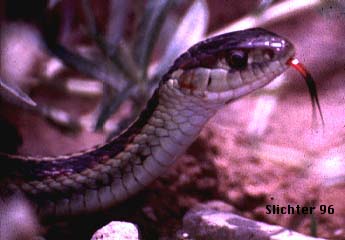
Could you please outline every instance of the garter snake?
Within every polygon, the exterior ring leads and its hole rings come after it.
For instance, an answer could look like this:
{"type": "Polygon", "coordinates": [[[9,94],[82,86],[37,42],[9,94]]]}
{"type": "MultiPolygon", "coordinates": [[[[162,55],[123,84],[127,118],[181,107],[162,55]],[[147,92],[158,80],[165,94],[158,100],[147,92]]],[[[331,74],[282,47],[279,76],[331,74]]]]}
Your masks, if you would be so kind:
{"type": "Polygon", "coordinates": [[[29,200],[42,218],[51,218],[96,211],[102,209],[107,208],[125,200],[143,188],[164,172],[188,147],[196,138],[203,127],[212,116],[225,105],[266,85],[288,68],[287,62],[294,56],[294,47],[288,40],[264,29],[257,28],[228,33],[207,39],[193,46],[178,58],[163,77],[158,87],[137,120],[125,131],[121,135],[102,145],[84,152],[64,156],[40,158],[16,156],[0,154],[0,203],[14,194],[19,193],[29,200]]]}

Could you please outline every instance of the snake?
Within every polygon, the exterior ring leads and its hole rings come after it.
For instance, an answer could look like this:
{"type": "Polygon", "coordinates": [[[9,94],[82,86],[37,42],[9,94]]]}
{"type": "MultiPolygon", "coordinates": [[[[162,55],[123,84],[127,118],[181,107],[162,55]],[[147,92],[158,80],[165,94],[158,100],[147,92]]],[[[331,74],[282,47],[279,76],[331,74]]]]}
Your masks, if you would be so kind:
{"type": "Polygon", "coordinates": [[[78,215],[106,209],[125,201],[133,195],[143,189],[163,173],[181,156],[197,137],[207,122],[226,105],[266,85],[288,69],[288,62],[295,54],[295,48],[289,40],[261,27],[222,34],[199,42],[178,57],[164,75],[145,108],[134,122],[118,136],[103,144],[83,152],[53,157],[41,157],[0,154],[0,204],[4,203],[13,196],[22,196],[30,202],[41,219],[57,219],[72,215],[78,215]]]}

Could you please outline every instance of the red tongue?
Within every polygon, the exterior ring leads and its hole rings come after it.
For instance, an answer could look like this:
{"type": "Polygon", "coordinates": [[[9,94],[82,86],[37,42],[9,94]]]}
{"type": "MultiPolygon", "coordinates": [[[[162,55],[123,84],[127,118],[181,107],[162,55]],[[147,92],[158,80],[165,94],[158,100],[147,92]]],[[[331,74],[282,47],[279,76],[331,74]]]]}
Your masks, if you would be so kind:
{"type": "Polygon", "coordinates": [[[317,91],[316,87],[315,82],[312,77],[310,73],[308,72],[303,64],[299,62],[299,60],[295,58],[290,58],[287,62],[287,64],[297,70],[304,78],[307,84],[310,95],[312,101],[313,113],[314,118],[316,114],[315,111],[315,103],[316,105],[323,125],[324,127],[324,121],[323,116],[319,102],[318,97],[317,91]]]}
{"type": "MultiPolygon", "coordinates": [[[[308,72],[303,64],[299,62],[299,60],[295,58],[290,58],[287,62],[287,64],[291,66],[297,70],[299,72],[300,72],[305,79],[306,81],[308,77],[311,78],[312,78],[309,72],[308,72]]],[[[312,81],[314,80],[312,79],[311,79],[312,81]]]]}

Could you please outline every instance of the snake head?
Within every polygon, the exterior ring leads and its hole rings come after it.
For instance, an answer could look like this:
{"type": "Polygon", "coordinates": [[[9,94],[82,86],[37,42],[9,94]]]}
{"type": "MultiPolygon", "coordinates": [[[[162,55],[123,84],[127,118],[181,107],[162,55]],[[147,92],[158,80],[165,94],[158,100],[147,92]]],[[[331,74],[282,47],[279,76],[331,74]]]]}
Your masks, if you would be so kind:
{"type": "Polygon", "coordinates": [[[178,85],[183,93],[200,96],[221,102],[228,102],[238,98],[266,85],[282,73],[288,68],[287,62],[295,53],[293,45],[286,39],[276,34],[260,28],[256,28],[228,33],[207,39],[193,46],[178,58],[165,78],[178,80],[178,85]]]}

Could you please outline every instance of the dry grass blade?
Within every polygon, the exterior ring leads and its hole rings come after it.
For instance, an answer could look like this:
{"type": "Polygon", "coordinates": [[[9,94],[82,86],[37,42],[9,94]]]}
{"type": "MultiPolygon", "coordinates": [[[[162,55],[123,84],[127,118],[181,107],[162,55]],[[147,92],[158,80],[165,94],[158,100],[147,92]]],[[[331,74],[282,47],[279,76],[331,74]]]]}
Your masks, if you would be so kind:
{"type": "Polygon", "coordinates": [[[5,82],[4,80],[0,78],[0,94],[3,98],[16,105],[31,109],[36,107],[37,103],[33,100],[25,93],[17,87],[13,85],[9,82],[5,82]]]}
{"type": "Polygon", "coordinates": [[[306,10],[320,6],[325,2],[322,0],[286,0],[272,5],[266,9],[266,10],[259,14],[256,13],[258,12],[250,13],[222,29],[215,31],[208,36],[213,36],[229,32],[246,29],[247,28],[251,28],[260,26],[262,27],[266,25],[270,24],[289,17],[299,15],[297,14],[303,12],[306,10]]]}
{"type": "Polygon", "coordinates": [[[58,127],[62,130],[71,131],[78,131],[82,128],[78,120],[73,118],[67,113],[59,109],[55,109],[45,106],[38,104],[33,100],[25,93],[18,88],[4,81],[0,77],[0,95],[9,102],[26,110],[40,115],[47,119],[49,122],[58,127]]]}
{"type": "Polygon", "coordinates": [[[277,0],[261,0],[259,3],[258,8],[257,6],[257,11],[260,12],[264,11],[265,10],[275,2],[277,0]]]}
{"type": "Polygon", "coordinates": [[[92,10],[91,4],[90,0],[82,0],[82,9],[84,13],[84,15],[89,32],[92,36],[93,37],[97,39],[100,36],[96,22],[96,20],[92,10]]]}
{"type": "MultiPolygon", "coordinates": [[[[123,37],[124,31],[126,24],[126,18],[128,13],[129,7],[129,1],[125,0],[110,0],[109,15],[109,19],[106,32],[105,37],[106,42],[110,44],[110,45],[117,46],[119,42],[123,37]]],[[[116,52],[112,52],[111,49],[107,49],[110,51],[110,55],[116,54],[114,53],[116,52]]]]}
{"type": "MultiPolygon", "coordinates": [[[[136,47],[134,51],[137,61],[136,64],[128,53],[126,46],[118,45],[116,52],[119,56],[116,57],[110,56],[111,60],[118,66],[121,66],[120,70],[131,73],[136,80],[135,83],[141,83],[141,93],[144,93],[146,88],[143,84],[146,77],[148,63],[159,34],[160,30],[168,11],[173,4],[173,0],[168,0],[161,2],[151,1],[148,5],[138,30],[139,34],[136,40],[136,47]],[[140,70],[138,69],[137,64],[139,65],[140,70]],[[125,64],[125,66],[121,65],[125,64]]],[[[111,115],[115,112],[124,100],[128,98],[133,89],[134,85],[131,81],[127,86],[119,95],[115,96],[111,94],[100,104],[100,109],[95,126],[95,129],[100,129],[111,115]]],[[[142,94],[144,99],[147,97],[142,94]]],[[[128,77],[128,73],[124,75],[128,77]]]]}
{"type": "Polygon", "coordinates": [[[50,51],[60,59],[62,60],[64,64],[76,70],[81,73],[93,78],[101,80],[115,89],[121,89],[121,87],[124,82],[121,82],[121,78],[117,77],[113,70],[112,72],[110,68],[106,68],[106,64],[98,64],[76,53],[70,51],[64,47],[58,44],[50,45],[50,51]]]}
{"type": "Polygon", "coordinates": [[[154,1],[150,0],[148,3],[143,15],[141,22],[138,27],[138,33],[136,37],[135,43],[134,58],[135,58],[142,71],[141,77],[144,79],[146,78],[147,69],[148,65],[152,52],[154,46],[158,38],[159,33],[167,15],[168,10],[170,9],[174,1],[170,0],[158,1],[154,1]]]}
{"type": "Polygon", "coordinates": [[[96,121],[95,128],[97,130],[101,129],[110,116],[117,110],[124,101],[124,100],[128,98],[134,86],[133,84],[129,84],[120,94],[114,95],[110,94],[110,98],[109,96],[102,104],[101,102],[99,113],[96,121]]]}
{"type": "MultiPolygon", "coordinates": [[[[97,26],[95,16],[93,12],[90,0],[83,0],[82,4],[82,8],[86,19],[88,28],[91,36],[101,50],[105,57],[109,58],[113,64],[113,67],[119,71],[130,81],[136,82],[140,82],[139,78],[137,73],[138,71],[131,56],[124,51],[123,48],[126,48],[125,43],[119,44],[123,34],[123,27],[115,30],[108,28],[109,33],[107,38],[112,32],[116,32],[115,36],[117,41],[112,42],[116,39],[111,38],[111,42],[106,41],[102,35],[99,31],[97,26]]],[[[120,17],[123,19],[117,19],[120,23],[123,21],[126,14],[126,8],[122,10],[120,17]]],[[[118,7],[122,7],[126,5],[119,2],[118,7]]],[[[108,10],[112,11],[113,9],[108,10]]],[[[116,80],[114,83],[116,84],[116,80]]]]}
{"type": "Polygon", "coordinates": [[[199,1],[195,1],[193,5],[188,9],[186,13],[181,20],[173,36],[168,44],[165,52],[163,56],[159,61],[154,71],[156,76],[155,75],[155,79],[159,80],[161,75],[168,70],[169,66],[172,64],[174,59],[186,49],[202,39],[204,37],[208,27],[209,15],[206,1],[203,0],[199,1]]]}
{"type": "Polygon", "coordinates": [[[60,109],[58,109],[46,106],[38,106],[35,112],[36,112],[41,115],[50,123],[54,125],[63,131],[73,132],[77,132],[81,130],[82,128],[81,124],[79,120],[73,117],[68,113],[60,109]]]}

